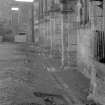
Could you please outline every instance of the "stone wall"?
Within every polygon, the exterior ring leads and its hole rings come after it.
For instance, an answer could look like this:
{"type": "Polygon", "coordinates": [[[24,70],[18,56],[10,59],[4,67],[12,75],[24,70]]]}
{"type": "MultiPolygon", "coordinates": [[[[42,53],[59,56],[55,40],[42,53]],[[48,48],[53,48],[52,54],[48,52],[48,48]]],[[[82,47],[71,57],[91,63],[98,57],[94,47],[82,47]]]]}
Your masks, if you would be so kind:
{"type": "Polygon", "coordinates": [[[91,80],[90,85],[90,87],[91,91],[89,96],[88,99],[92,99],[99,103],[101,103],[103,105],[105,104],[105,73],[104,68],[105,70],[105,65],[101,63],[100,63],[94,59],[94,52],[95,42],[94,44],[95,40],[95,32],[91,30],[93,29],[88,28],[84,29],[79,29],[77,35],[78,38],[77,39],[78,44],[77,47],[77,58],[79,71],[83,73],[85,76],[91,80]]]}
{"type": "Polygon", "coordinates": [[[78,58],[77,60],[78,62],[79,69],[86,77],[91,78],[90,75],[91,77],[91,68],[93,64],[93,59],[94,55],[93,51],[94,47],[94,32],[90,29],[86,28],[88,29],[82,29],[78,30],[78,36],[77,34],[78,37],[77,42],[78,40],[78,45],[77,50],[78,54],[77,52],[78,58]]]}

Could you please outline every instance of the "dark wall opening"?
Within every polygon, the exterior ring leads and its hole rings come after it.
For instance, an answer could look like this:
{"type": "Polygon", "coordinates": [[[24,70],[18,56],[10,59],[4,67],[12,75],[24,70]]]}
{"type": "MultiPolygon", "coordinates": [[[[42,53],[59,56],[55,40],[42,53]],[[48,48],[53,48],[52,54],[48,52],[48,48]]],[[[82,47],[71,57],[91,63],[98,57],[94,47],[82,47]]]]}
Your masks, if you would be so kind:
{"type": "Polygon", "coordinates": [[[94,50],[96,60],[102,63],[105,63],[105,33],[102,31],[96,30],[95,39],[95,52],[94,50]]]}

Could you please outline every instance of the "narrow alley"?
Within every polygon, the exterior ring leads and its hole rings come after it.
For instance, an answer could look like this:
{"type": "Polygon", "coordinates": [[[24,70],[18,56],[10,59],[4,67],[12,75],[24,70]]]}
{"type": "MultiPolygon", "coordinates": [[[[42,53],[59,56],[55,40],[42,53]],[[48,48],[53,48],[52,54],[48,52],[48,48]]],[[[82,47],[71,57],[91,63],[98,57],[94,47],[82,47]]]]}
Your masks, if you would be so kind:
{"type": "Polygon", "coordinates": [[[105,105],[105,42],[105,0],[0,0],[0,105],[105,105]]]}
{"type": "MultiPolygon", "coordinates": [[[[86,97],[87,86],[86,86],[89,82],[88,80],[84,80],[84,83],[80,81],[83,79],[85,79],[85,77],[84,77],[76,71],[70,71],[70,75],[67,75],[69,71],[63,72],[61,74],[61,72],[57,74],[57,72],[52,74],[53,73],[49,71],[48,73],[47,68],[48,67],[52,67],[54,66],[50,64],[47,58],[44,58],[44,56],[39,54],[40,52],[38,53],[32,53],[31,49],[29,52],[29,47],[27,53],[25,50],[28,48],[24,48],[27,46],[23,44],[16,44],[2,43],[0,46],[0,90],[0,104],[3,105],[21,105],[23,103],[38,103],[34,105],[40,105],[38,104],[44,105],[44,101],[39,98],[34,96],[34,92],[39,92],[59,95],[64,96],[64,102],[69,102],[67,101],[71,96],[72,97],[71,100],[75,102],[76,99],[72,99],[76,96],[77,100],[82,99],[83,102],[85,100],[84,97],[85,96],[86,97]],[[66,88],[70,88],[64,85],[64,83],[68,83],[66,84],[71,87],[72,91],[67,90],[66,88]],[[65,79],[66,81],[59,80],[59,76],[61,76],[63,80],[65,79]],[[72,93],[69,94],[68,95],[68,91],[72,93]],[[76,76],[73,74],[76,73],[76,76]],[[69,77],[69,80],[66,79],[69,77]],[[77,80],[80,79],[82,79],[81,80],[77,80]],[[84,92],[81,91],[83,90],[84,92]],[[75,86],[76,84],[76,88],[75,86]]],[[[61,104],[62,105],[63,99],[61,99],[61,102],[57,104],[61,104]]]]}
{"type": "Polygon", "coordinates": [[[35,62],[35,67],[33,67],[31,62],[29,61],[27,61],[27,57],[24,51],[22,51],[22,47],[25,45],[11,44],[5,43],[0,45],[0,81],[0,104],[3,105],[19,105],[23,103],[38,103],[34,105],[40,104],[43,105],[40,99],[39,99],[34,96],[34,92],[37,91],[42,92],[55,93],[60,92],[57,90],[60,90],[56,83],[49,74],[45,71],[44,70],[42,63],[39,61],[37,60],[40,58],[36,57],[35,62]]]}

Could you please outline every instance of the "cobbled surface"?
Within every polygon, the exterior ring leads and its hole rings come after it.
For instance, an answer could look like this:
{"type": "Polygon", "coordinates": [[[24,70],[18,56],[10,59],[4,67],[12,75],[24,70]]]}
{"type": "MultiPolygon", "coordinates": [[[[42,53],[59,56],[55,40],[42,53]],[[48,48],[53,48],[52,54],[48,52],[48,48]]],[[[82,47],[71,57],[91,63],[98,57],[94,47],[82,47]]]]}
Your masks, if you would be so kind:
{"type": "Polygon", "coordinates": [[[33,57],[32,53],[30,58],[29,53],[24,52],[23,47],[24,49],[24,45],[16,44],[12,44],[6,43],[8,44],[1,44],[0,47],[0,105],[30,105],[27,103],[34,103],[31,105],[45,105],[43,100],[40,98],[34,96],[33,93],[33,92],[37,91],[51,93],[61,93],[61,89],[59,89],[59,87],[56,82],[57,81],[54,81],[49,73],[45,71],[43,66],[43,62],[39,62],[38,58],[39,59],[41,59],[40,57],[36,56],[36,59],[32,59],[33,57]],[[34,60],[34,64],[33,65],[32,60],[34,60]],[[22,104],[23,103],[25,104],[22,104]],[[35,104],[36,103],[38,104],[35,104]]]}
{"type": "MultiPolygon", "coordinates": [[[[85,101],[87,94],[89,82],[84,76],[75,70],[70,70],[68,67],[68,70],[65,70],[61,72],[56,61],[48,58],[42,52],[40,48],[40,51],[36,49],[33,50],[33,48],[28,46],[24,44],[16,44],[2,43],[4,44],[0,44],[0,105],[45,105],[45,100],[44,102],[43,98],[37,97],[32,93],[36,92],[40,92],[44,93],[57,94],[64,95],[67,102],[67,99],[69,102],[74,100],[71,100],[66,97],[66,95],[69,96],[67,91],[65,90],[70,90],[70,97],[73,98],[78,98],[76,100],[81,100],[85,101]],[[50,73],[53,71],[55,73],[50,73]],[[58,70],[59,72],[55,71],[58,70]],[[55,70],[54,68],[55,66],[55,70]]],[[[55,97],[56,102],[60,104],[57,105],[66,105],[68,104],[61,104],[63,103],[61,99],[56,99],[55,97]]],[[[74,104],[70,104],[68,105],[73,105],[74,104]]]]}

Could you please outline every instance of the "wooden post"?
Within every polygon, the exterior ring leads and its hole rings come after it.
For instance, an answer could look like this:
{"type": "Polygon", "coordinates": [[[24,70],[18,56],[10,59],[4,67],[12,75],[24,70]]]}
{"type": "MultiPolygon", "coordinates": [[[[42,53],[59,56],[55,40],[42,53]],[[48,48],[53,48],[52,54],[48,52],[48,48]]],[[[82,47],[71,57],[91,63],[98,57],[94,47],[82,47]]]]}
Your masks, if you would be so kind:
{"type": "Polygon", "coordinates": [[[105,33],[105,0],[103,0],[103,25],[104,23],[103,27],[105,33]]]}
{"type": "Polygon", "coordinates": [[[103,55],[105,59],[105,0],[103,0],[103,27],[104,31],[103,36],[103,55]]]}

